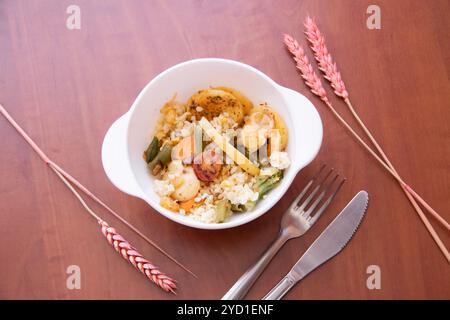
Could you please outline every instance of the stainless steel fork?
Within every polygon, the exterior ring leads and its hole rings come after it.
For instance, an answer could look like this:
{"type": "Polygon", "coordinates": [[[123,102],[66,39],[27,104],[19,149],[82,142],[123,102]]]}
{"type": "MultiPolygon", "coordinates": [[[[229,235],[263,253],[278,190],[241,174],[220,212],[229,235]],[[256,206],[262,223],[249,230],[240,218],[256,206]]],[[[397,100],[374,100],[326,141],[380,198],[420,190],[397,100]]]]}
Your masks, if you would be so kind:
{"type": "Polygon", "coordinates": [[[332,168],[321,178],[319,182],[307,196],[308,192],[314,184],[320,177],[326,166],[327,165],[323,165],[318,172],[305,187],[286,211],[282,218],[280,231],[277,238],[254,265],[245,272],[222,298],[222,300],[235,300],[243,298],[281,247],[290,239],[299,237],[308,231],[332,201],[339,190],[345,181],[343,178],[334,190],[316,211],[319,204],[338,179],[339,174],[332,175],[334,170],[332,168]],[[334,176],[328,183],[327,181],[330,176],[334,176]]]}

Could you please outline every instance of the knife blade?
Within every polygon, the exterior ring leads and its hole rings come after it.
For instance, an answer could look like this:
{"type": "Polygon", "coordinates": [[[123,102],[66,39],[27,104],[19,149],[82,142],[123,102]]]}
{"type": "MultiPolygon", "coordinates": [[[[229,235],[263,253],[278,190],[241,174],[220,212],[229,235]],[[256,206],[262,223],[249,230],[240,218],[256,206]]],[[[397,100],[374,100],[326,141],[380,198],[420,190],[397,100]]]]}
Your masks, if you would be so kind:
{"type": "Polygon", "coordinates": [[[355,196],[347,205],[319,236],[296,263],[290,271],[262,300],[279,300],[299,281],[315,269],[336,255],[344,248],[358,228],[367,208],[368,202],[368,193],[365,191],[360,191],[355,196]]]}

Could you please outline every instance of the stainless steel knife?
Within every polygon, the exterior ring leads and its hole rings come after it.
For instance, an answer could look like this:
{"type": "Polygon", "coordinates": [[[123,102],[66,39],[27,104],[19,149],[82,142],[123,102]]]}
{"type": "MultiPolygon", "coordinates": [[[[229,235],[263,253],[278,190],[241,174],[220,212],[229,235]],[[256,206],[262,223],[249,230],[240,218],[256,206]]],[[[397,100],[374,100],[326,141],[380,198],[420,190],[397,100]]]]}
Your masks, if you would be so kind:
{"type": "Polygon", "coordinates": [[[307,250],[290,271],[262,300],[279,300],[299,281],[319,266],[328,260],[333,257],[343,249],[352,237],[354,233],[357,229],[366,211],[368,203],[368,193],[365,191],[360,191],[355,196],[339,214],[328,226],[307,250]]]}

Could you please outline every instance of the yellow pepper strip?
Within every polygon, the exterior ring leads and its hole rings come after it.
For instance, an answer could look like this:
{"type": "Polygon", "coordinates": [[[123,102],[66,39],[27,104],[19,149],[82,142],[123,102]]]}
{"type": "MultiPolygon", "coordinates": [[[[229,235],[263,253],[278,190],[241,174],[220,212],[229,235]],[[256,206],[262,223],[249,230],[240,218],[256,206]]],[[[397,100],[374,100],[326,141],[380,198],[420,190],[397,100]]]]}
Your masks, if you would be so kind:
{"type": "Polygon", "coordinates": [[[209,137],[237,164],[244,170],[248,173],[254,176],[258,175],[260,170],[257,166],[252,163],[249,159],[233,146],[225,140],[215,128],[211,124],[204,116],[200,121],[200,126],[209,137]]]}

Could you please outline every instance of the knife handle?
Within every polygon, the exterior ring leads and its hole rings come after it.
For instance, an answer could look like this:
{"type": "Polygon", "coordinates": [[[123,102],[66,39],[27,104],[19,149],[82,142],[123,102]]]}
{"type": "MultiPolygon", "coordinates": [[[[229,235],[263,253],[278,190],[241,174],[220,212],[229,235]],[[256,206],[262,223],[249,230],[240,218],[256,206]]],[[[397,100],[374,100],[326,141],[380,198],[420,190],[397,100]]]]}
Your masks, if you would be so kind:
{"type": "Polygon", "coordinates": [[[295,280],[288,274],[261,300],[279,300],[298,282],[295,280]]]}
{"type": "Polygon", "coordinates": [[[222,298],[222,300],[236,300],[243,299],[253,285],[261,274],[268,264],[279,250],[290,237],[288,234],[281,232],[278,237],[260,258],[257,262],[244,273],[222,298]]]}

